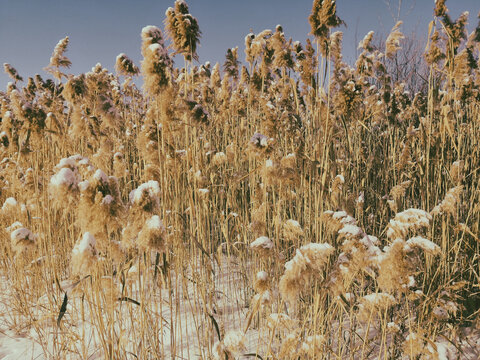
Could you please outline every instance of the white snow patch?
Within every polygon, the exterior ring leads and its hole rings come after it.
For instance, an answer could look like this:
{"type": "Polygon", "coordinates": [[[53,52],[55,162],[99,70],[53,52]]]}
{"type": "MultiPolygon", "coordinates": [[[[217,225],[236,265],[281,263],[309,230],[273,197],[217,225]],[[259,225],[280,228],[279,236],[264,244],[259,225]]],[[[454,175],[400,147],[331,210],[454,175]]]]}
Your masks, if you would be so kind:
{"type": "Polygon", "coordinates": [[[100,169],[98,169],[95,173],[93,177],[94,177],[94,179],[102,183],[103,184],[108,184],[108,176],[100,169]]]}
{"type": "Polygon", "coordinates": [[[159,183],[157,181],[151,180],[147,182],[140,185],[137,189],[133,190],[132,191],[129,196],[131,202],[137,204],[141,202],[143,197],[144,192],[145,193],[151,198],[158,198],[158,197],[160,193],[159,183]]]}
{"type": "Polygon", "coordinates": [[[273,244],[272,240],[265,236],[261,236],[251,243],[250,242],[250,247],[256,249],[254,248],[260,249],[258,248],[269,249],[273,248],[274,244],[273,244]]]}
{"type": "Polygon", "coordinates": [[[4,211],[10,210],[16,207],[18,203],[17,203],[16,199],[12,197],[8,197],[3,204],[1,210],[4,211]]]}
{"type": "Polygon", "coordinates": [[[165,227],[163,223],[158,215],[153,215],[146,223],[147,227],[152,230],[165,230],[165,227]]]}
{"type": "Polygon", "coordinates": [[[107,205],[111,204],[114,200],[114,198],[110,195],[106,195],[102,200],[102,205],[107,205]]]}
{"type": "Polygon", "coordinates": [[[57,187],[61,187],[63,186],[69,188],[73,188],[77,186],[78,182],[77,178],[74,173],[71,169],[67,167],[62,167],[59,172],[52,176],[50,181],[51,185],[57,187]]]}
{"type": "Polygon", "coordinates": [[[88,232],[85,232],[81,240],[75,244],[75,245],[72,251],[72,255],[79,255],[84,253],[88,251],[91,252],[95,252],[96,240],[94,236],[88,232]]]}
{"type": "Polygon", "coordinates": [[[23,227],[21,228],[19,228],[11,232],[11,238],[12,242],[15,242],[26,239],[34,240],[35,238],[34,234],[28,229],[23,227]]]}
{"type": "Polygon", "coordinates": [[[268,276],[267,272],[263,271],[258,271],[256,275],[256,279],[260,281],[267,281],[268,277],[268,276]]]}

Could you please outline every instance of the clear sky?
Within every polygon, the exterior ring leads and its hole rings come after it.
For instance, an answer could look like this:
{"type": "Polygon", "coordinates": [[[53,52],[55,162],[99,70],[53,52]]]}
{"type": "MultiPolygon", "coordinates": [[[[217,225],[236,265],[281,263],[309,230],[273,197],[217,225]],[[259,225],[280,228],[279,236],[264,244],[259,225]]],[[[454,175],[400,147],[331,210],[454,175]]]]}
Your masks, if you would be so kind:
{"type": "MultiPolygon", "coordinates": [[[[116,55],[124,51],[136,64],[140,64],[141,29],[147,25],[155,25],[162,28],[166,9],[174,4],[174,0],[0,0],[0,64],[7,62],[14,66],[25,80],[36,73],[46,76],[42,69],[48,65],[51,54],[58,41],[67,35],[71,38],[67,54],[73,64],[69,72],[76,74],[88,71],[98,62],[113,72],[116,55]]],[[[264,29],[274,29],[277,24],[282,25],[287,38],[291,37],[304,43],[310,31],[308,20],[313,0],[187,0],[192,15],[197,17],[202,34],[198,51],[200,64],[207,61],[223,63],[227,48],[239,46],[239,53],[244,61],[244,37],[251,31],[257,33],[264,29]]],[[[344,59],[350,62],[354,59],[356,46],[366,33],[372,29],[377,34],[388,34],[394,24],[399,0],[391,0],[390,10],[386,0],[337,0],[337,14],[348,24],[338,29],[344,32],[344,59]]],[[[429,22],[433,19],[434,0],[400,0],[402,4],[399,18],[405,22],[402,31],[406,34],[416,33],[420,37],[426,37],[429,22]]],[[[448,0],[447,4],[454,19],[464,11],[469,11],[470,32],[477,25],[480,8],[480,0],[448,0]]],[[[0,89],[4,90],[8,79],[2,68],[0,75],[0,89]]],[[[176,59],[178,65],[183,67],[183,59],[176,59]]]]}

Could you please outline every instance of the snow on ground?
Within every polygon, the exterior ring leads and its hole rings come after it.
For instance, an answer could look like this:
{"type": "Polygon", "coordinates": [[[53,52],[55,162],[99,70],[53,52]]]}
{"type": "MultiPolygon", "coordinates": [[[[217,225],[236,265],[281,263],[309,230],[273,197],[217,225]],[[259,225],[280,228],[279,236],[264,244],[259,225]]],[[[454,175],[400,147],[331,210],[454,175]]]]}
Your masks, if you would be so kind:
{"type": "MultiPolygon", "coordinates": [[[[164,354],[170,356],[174,345],[177,358],[192,359],[208,359],[207,351],[218,339],[211,320],[205,314],[211,314],[224,334],[231,330],[243,330],[249,311],[247,304],[250,298],[238,284],[243,279],[239,270],[232,269],[232,264],[226,265],[221,270],[217,268],[214,278],[215,288],[214,308],[210,308],[201,298],[194,282],[195,274],[190,281],[182,281],[180,275],[176,281],[173,273],[171,285],[173,296],[166,288],[146,293],[154,286],[147,286],[142,290],[137,287],[138,280],[147,281],[144,277],[138,278],[138,268],[131,271],[136,278],[130,285],[128,297],[149,304],[148,319],[158,322],[158,345],[164,354]]],[[[4,280],[0,295],[0,359],[51,359],[44,353],[58,354],[59,337],[63,336],[64,343],[68,343],[69,350],[63,351],[64,358],[71,359],[85,358],[91,360],[104,358],[101,340],[96,331],[98,319],[87,300],[88,294],[82,302],[82,283],[86,294],[89,290],[88,278],[74,288],[65,285],[64,289],[70,294],[66,312],[61,321],[61,326],[57,327],[58,308],[48,311],[49,306],[46,295],[38,299],[37,305],[31,308],[32,316],[42,320],[21,333],[17,333],[10,329],[13,321],[9,305],[11,300],[12,292],[4,280]],[[49,345],[44,350],[40,344],[40,337],[49,345]],[[78,339],[73,339],[72,333],[78,334],[78,339]],[[87,349],[82,348],[82,343],[87,343],[87,349]],[[86,355],[79,357],[80,352],[86,355]]],[[[141,321],[141,307],[129,301],[117,302],[114,325],[115,331],[124,342],[124,347],[134,354],[139,351],[134,331],[129,328],[129,320],[141,321]]],[[[266,344],[260,344],[258,332],[254,329],[247,331],[247,352],[254,352],[263,348],[266,344]]],[[[112,318],[107,315],[102,318],[107,324],[112,318]]]]}
{"type": "MultiPolygon", "coordinates": [[[[210,315],[214,318],[224,335],[231,330],[245,330],[249,315],[249,306],[253,292],[246,293],[247,286],[238,286],[245,279],[240,265],[232,261],[222,261],[222,269],[215,266],[210,297],[215,296],[213,301],[204,301],[195,284],[196,274],[192,271],[190,280],[172,275],[170,288],[171,292],[165,288],[149,291],[155,287],[150,285],[140,289],[137,283],[149,280],[137,273],[139,268],[132,268],[130,275],[136,279],[129,285],[128,296],[149,305],[146,318],[141,315],[141,307],[131,302],[117,302],[115,309],[113,328],[124,348],[134,354],[140,351],[136,338],[136,330],[132,329],[132,319],[137,325],[142,321],[151,321],[148,326],[157,326],[158,334],[157,345],[168,359],[174,352],[178,359],[209,359],[208,351],[218,339],[210,315]]],[[[73,290],[69,289],[70,296],[66,313],[59,328],[56,324],[58,309],[48,310],[49,306],[46,295],[38,299],[37,306],[31,307],[32,314],[39,322],[25,326],[21,333],[11,330],[12,317],[10,305],[12,292],[8,287],[7,282],[3,280],[0,291],[0,359],[10,360],[23,359],[47,359],[56,358],[51,354],[58,354],[59,338],[69,347],[61,353],[63,359],[103,359],[102,342],[96,330],[99,318],[94,313],[95,306],[90,307],[87,300],[82,301],[80,284],[73,290]],[[43,349],[40,343],[49,344],[43,349]]],[[[455,345],[443,338],[438,338],[435,342],[440,360],[461,359],[473,360],[480,358],[480,330],[463,328],[460,333],[462,340],[455,345]]],[[[264,354],[270,339],[266,327],[258,327],[256,318],[251,323],[246,334],[246,349],[245,354],[254,353],[264,354]]],[[[348,321],[332,324],[332,332],[343,333],[347,338],[350,331],[348,321]]],[[[375,343],[376,332],[358,326],[356,332],[359,337],[367,337],[375,343]]],[[[113,324],[111,315],[104,314],[102,318],[105,323],[113,324]]],[[[378,354],[374,351],[366,358],[371,359],[378,359],[378,354]]],[[[88,293],[88,281],[86,279],[84,291],[88,293]]],[[[338,347],[333,337],[332,348],[338,347]]],[[[358,353],[353,358],[360,359],[362,354],[358,353]]],[[[201,269],[201,265],[197,263],[197,269],[201,269]]],[[[382,346],[379,342],[379,352],[382,346]]]]}

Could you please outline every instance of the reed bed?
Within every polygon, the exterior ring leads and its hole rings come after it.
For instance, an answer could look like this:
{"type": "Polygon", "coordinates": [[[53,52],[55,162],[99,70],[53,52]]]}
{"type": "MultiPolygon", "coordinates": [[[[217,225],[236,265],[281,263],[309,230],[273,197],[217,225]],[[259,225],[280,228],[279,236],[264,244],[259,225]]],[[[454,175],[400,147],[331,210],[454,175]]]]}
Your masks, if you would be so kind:
{"type": "Polygon", "coordinates": [[[52,79],[37,76],[24,80],[10,64],[3,65],[12,80],[0,94],[0,221],[1,331],[4,347],[8,338],[27,349],[22,358],[91,359],[477,359],[480,355],[480,181],[480,25],[469,35],[465,28],[469,13],[451,20],[444,1],[436,1],[424,56],[427,72],[424,85],[413,92],[407,79],[392,80],[396,56],[402,49],[402,23],[397,23],[382,46],[374,45],[375,33],[369,32],[359,44],[359,57],[353,66],[342,61],[342,32],[333,30],[342,24],[334,1],[314,0],[310,18],[312,40],[303,44],[288,39],[282,27],[245,36],[245,66],[236,47],[227,51],[225,64],[197,64],[196,50],[201,34],[199,24],[183,0],[178,0],[165,13],[164,29],[147,25],[141,32],[142,63],[134,64],[125,53],[118,55],[114,74],[98,64],[87,74],[69,75],[68,37],[59,41],[46,68],[52,79]],[[173,55],[183,56],[184,66],[174,67],[173,55]]]}

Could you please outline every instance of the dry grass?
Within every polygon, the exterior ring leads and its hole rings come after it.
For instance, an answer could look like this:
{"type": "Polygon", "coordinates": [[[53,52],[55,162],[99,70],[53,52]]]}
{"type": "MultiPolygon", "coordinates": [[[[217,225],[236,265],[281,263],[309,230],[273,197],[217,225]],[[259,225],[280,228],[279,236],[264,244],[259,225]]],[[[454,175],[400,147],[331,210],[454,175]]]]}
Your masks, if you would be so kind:
{"type": "Polygon", "coordinates": [[[287,40],[282,28],[246,36],[247,67],[240,67],[237,49],[229,49],[223,76],[218,65],[192,65],[200,32],[184,1],[167,10],[166,25],[173,49],[169,52],[160,29],[151,25],[142,30],[142,60],[143,93],[132,80],[140,70],[124,53],[117,56],[116,75],[97,65],[88,73],[75,76],[66,73],[68,37],[59,42],[47,69],[56,80],[29,78],[25,85],[13,66],[4,65],[13,80],[0,95],[0,220],[1,332],[7,335],[28,337],[37,344],[35,352],[47,358],[116,359],[231,359],[250,357],[265,359],[431,359],[478,358],[480,255],[480,113],[479,28],[467,37],[464,18],[452,22],[439,0],[426,56],[431,71],[425,91],[410,95],[406,83],[393,83],[388,64],[400,49],[403,37],[397,23],[387,41],[385,53],[371,47],[372,32],[361,43],[362,52],[353,68],[341,61],[341,33],[330,31],[342,22],[329,2],[315,1],[310,22],[323,25],[312,31],[317,47],[287,40]],[[185,56],[185,69],[173,67],[172,51],[185,56]]]}

